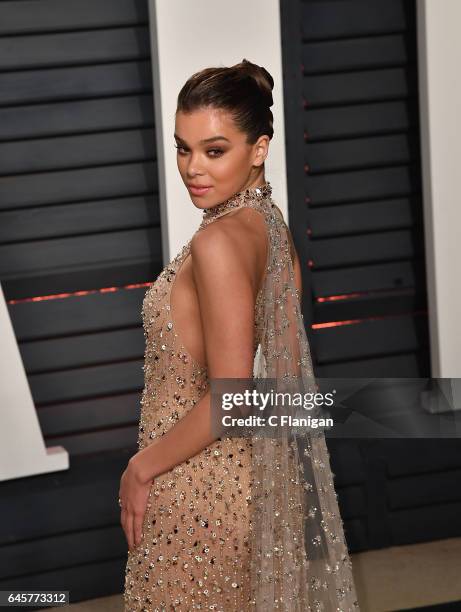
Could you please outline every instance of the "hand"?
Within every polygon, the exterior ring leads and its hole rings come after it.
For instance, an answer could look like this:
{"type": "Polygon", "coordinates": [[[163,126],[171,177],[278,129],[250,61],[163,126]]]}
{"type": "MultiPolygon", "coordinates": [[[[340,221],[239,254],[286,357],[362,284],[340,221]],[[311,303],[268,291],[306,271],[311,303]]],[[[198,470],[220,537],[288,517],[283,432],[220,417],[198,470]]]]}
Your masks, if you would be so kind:
{"type": "Polygon", "coordinates": [[[152,480],[146,481],[142,479],[138,458],[139,452],[129,460],[128,465],[122,475],[119,490],[119,497],[121,501],[121,523],[124,530],[130,551],[140,544],[142,539],[142,527],[147,505],[152,480]]]}

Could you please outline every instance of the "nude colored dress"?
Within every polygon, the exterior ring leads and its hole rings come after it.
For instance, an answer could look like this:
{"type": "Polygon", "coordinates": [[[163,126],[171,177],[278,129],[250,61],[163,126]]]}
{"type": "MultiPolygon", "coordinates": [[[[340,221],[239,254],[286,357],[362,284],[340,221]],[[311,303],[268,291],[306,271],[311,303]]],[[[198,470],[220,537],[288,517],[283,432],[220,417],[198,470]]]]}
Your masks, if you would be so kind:
{"type": "MultiPolygon", "coordinates": [[[[248,532],[250,528],[249,507],[251,500],[251,441],[246,438],[225,438],[218,440],[195,456],[155,479],[151,489],[144,521],[142,542],[136,550],[128,553],[124,591],[125,612],[144,611],[149,612],[166,611],[213,610],[221,612],[249,610],[249,565],[248,532]]],[[[145,385],[142,395],[138,442],[140,450],[169,429],[199,401],[208,388],[207,370],[196,363],[183,344],[176,330],[170,303],[170,295],[176,275],[190,252],[190,240],[157,278],[146,293],[142,309],[144,332],[146,342],[144,371],[145,385]]],[[[211,214],[205,215],[198,231],[236,207],[226,202],[211,214]]],[[[254,352],[258,345],[258,302],[256,303],[254,352]]],[[[244,205],[261,206],[255,200],[244,205]]]]}
{"type": "MultiPolygon", "coordinates": [[[[134,550],[128,552],[124,592],[125,612],[188,612],[192,610],[212,610],[220,612],[270,612],[277,609],[298,612],[358,612],[349,558],[337,505],[327,449],[323,439],[316,440],[304,450],[312,472],[308,483],[289,484],[287,488],[294,497],[301,484],[308,492],[308,513],[293,519],[293,529],[290,533],[290,547],[294,546],[297,568],[298,587],[291,589],[289,566],[278,568],[278,549],[267,567],[273,567],[275,573],[264,571],[258,584],[268,585],[258,589],[258,601],[265,601],[264,605],[257,604],[251,589],[252,536],[259,532],[260,525],[251,521],[252,510],[259,505],[261,485],[266,488],[265,482],[252,478],[255,461],[258,466],[258,452],[253,452],[251,438],[222,437],[196,455],[156,478],[151,487],[143,527],[142,543],[134,550]],[[277,584],[277,598],[283,591],[284,599],[270,599],[271,583],[277,584]],[[304,557],[303,521],[306,521],[308,558],[304,557]]],[[[208,371],[195,361],[184,346],[176,328],[170,300],[173,285],[180,268],[190,253],[191,240],[164,269],[147,291],[143,302],[142,313],[145,339],[144,386],[141,401],[138,445],[141,450],[167,431],[197,403],[209,387],[208,371]]],[[[270,199],[271,187],[247,190],[204,212],[203,219],[197,232],[237,207],[249,206],[262,212],[267,226],[284,222],[274,215],[274,205],[270,199]]],[[[264,292],[261,287],[255,302],[254,345],[255,356],[264,330],[264,292]]],[[[276,267],[282,257],[282,246],[277,243],[273,254],[276,267]]],[[[283,523],[274,522],[274,537],[279,537],[283,523]]],[[[291,505],[284,511],[296,512],[291,505]]],[[[297,325],[303,325],[298,317],[297,325]]]]}

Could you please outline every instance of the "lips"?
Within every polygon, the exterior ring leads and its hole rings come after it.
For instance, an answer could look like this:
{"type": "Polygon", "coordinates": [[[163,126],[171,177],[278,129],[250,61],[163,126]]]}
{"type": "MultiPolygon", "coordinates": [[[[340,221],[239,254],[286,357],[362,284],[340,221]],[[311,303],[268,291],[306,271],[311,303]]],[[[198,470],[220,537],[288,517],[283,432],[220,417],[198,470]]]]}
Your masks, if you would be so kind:
{"type": "Polygon", "coordinates": [[[203,195],[208,192],[211,188],[211,186],[205,186],[193,184],[188,184],[189,191],[194,195],[203,195]]]}

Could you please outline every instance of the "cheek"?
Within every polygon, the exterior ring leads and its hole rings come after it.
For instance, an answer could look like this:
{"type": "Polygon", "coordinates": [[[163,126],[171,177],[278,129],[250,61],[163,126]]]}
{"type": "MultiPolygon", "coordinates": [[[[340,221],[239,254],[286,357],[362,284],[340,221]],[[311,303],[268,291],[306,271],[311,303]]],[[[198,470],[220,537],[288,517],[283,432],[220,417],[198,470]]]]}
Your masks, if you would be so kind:
{"type": "Polygon", "coordinates": [[[238,155],[232,155],[230,152],[220,157],[213,160],[211,163],[207,164],[207,168],[212,175],[224,181],[234,182],[239,175],[247,170],[248,164],[247,160],[238,155]]]}
{"type": "MultiPolygon", "coordinates": [[[[231,192],[239,187],[247,175],[250,165],[249,159],[244,155],[237,151],[229,151],[219,157],[211,158],[203,155],[196,164],[195,170],[198,170],[207,177],[216,185],[221,185],[225,192],[231,192]]],[[[178,170],[183,179],[187,179],[189,170],[190,158],[186,156],[177,155],[176,158],[178,170]]]]}

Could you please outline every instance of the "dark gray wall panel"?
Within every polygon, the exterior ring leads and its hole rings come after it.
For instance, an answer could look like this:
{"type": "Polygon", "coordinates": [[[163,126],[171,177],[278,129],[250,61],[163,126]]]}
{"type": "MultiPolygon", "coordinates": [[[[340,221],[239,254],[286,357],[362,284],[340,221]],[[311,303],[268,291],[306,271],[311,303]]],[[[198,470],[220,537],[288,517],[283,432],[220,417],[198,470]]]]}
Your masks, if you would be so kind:
{"type": "Polygon", "coordinates": [[[413,77],[409,77],[406,71],[400,68],[381,69],[379,72],[370,70],[342,74],[312,75],[304,77],[303,97],[306,110],[320,105],[345,104],[389,100],[399,97],[403,97],[413,93],[416,85],[413,77]]]}
{"type": "Polygon", "coordinates": [[[150,129],[138,129],[134,130],[122,130],[65,137],[16,141],[0,144],[0,171],[2,175],[35,173],[53,170],[123,163],[150,160],[156,156],[154,131],[150,129]]]}
{"type": "MultiPolygon", "coordinates": [[[[320,377],[425,377],[430,373],[420,155],[416,28],[416,2],[403,0],[299,0],[281,3],[286,143],[290,225],[301,261],[303,281],[303,314],[311,346],[315,374],[320,377]]],[[[454,520],[461,499],[457,493],[446,495],[445,490],[455,491],[461,465],[458,458],[445,475],[444,442],[434,441],[441,460],[432,457],[434,468],[425,488],[425,474],[417,475],[416,457],[425,456],[430,440],[402,441],[399,453],[391,440],[360,440],[340,441],[328,439],[334,473],[339,472],[338,485],[341,514],[349,520],[345,536],[352,551],[460,535],[454,520]],[[438,520],[428,520],[432,508],[438,520]],[[424,521],[433,523],[424,534],[424,521]]]]}
{"type": "Polygon", "coordinates": [[[33,0],[0,2],[0,278],[47,448],[62,444],[70,454],[70,470],[0,483],[3,525],[0,529],[0,589],[69,589],[73,601],[121,592],[127,552],[117,500],[121,474],[135,451],[143,377],[144,341],[140,311],[144,294],[163,266],[162,256],[147,2],[135,0],[33,0]]]}
{"type": "Polygon", "coordinates": [[[0,107],[0,141],[8,140],[54,136],[106,130],[117,130],[138,127],[151,127],[153,123],[153,106],[151,92],[134,96],[125,96],[86,100],[80,100],[13,107],[0,107]]]}
{"type": "MultiPolygon", "coordinates": [[[[53,585],[53,590],[62,592],[68,590],[70,594],[70,602],[75,603],[89,599],[93,599],[117,593],[121,593],[123,589],[123,579],[126,562],[126,554],[122,558],[105,560],[100,562],[91,563],[84,565],[57,567],[52,571],[48,571],[38,574],[24,575],[0,581],[0,589],[12,591],[23,591],[27,592],[45,590],[43,585],[53,585]]],[[[43,607],[37,608],[29,607],[23,609],[31,612],[35,610],[43,610],[43,607]]]]}
{"type": "Polygon", "coordinates": [[[61,536],[74,532],[117,526],[120,519],[120,509],[118,505],[119,475],[125,468],[132,449],[127,449],[86,456],[76,456],[72,463],[72,470],[31,477],[26,481],[20,480],[2,482],[2,511],[9,517],[17,517],[18,520],[11,524],[4,520],[0,526],[0,545],[13,544],[22,538],[31,540],[47,536],[61,536]],[[27,483],[28,495],[27,504],[23,499],[25,482],[27,483]]]}
{"type": "MultiPolygon", "coordinates": [[[[461,525],[459,518],[461,511],[461,500],[456,503],[440,504],[432,504],[425,507],[420,507],[409,510],[405,510],[400,512],[392,513],[389,528],[390,534],[394,543],[402,545],[459,537],[461,536],[461,525]]],[[[452,479],[449,486],[453,486],[454,479],[452,479]]]]}
{"type": "Polygon", "coordinates": [[[116,330],[89,334],[82,334],[72,337],[50,339],[36,342],[22,343],[20,347],[22,359],[25,366],[30,374],[35,374],[84,366],[134,359],[138,359],[144,353],[144,338],[140,326],[133,329],[116,330]]]}
{"type": "Polygon", "coordinates": [[[337,292],[347,295],[353,295],[362,292],[369,292],[375,290],[389,290],[399,288],[403,289],[412,287],[416,284],[415,270],[410,261],[405,263],[400,262],[394,263],[390,262],[381,264],[358,266],[353,268],[319,271],[313,276],[314,284],[312,288],[315,296],[319,297],[337,292]]]}
{"type": "Polygon", "coordinates": [[[142,366],[143,360],[139,359],[110,364],[101,364],[90,367],[81,367],[77,369],[59,370],[51,373],[35,374],[29,375],[29,382],[34,400],[37,405],[68,401],[93,397],[102,397],[107,394],[127,393],[142,386],[143,378],[142,366]]]}
{"type": "Polygon", "coordinates": [[[71,227],[75,234],[85,234],[111,231],[143,228],[147,226],[159,227],[160,221],[160,215],[157,196],[152,197],[150,193],[142,196],[112,198],[78,203],[67,203],[64,207],[60,204],[22,209],[20,215],[15,211],[2,212],[2,219],[3,223],[0,227],[0,243],[7,244],[29,240],[51,238],[58,238],[68,233],[71,227]]]}
{"type": "Polygon", "coordinates": [[[316,269],[348,266],[367,262],[371,263],[412,258],[415,254],[415,248],[422,246],[415,243],[414,237],[410,231],[393,231],[374,234],[372,239],[369,235],[332,238],[312,243],[311,256],[315,263],[316,269]]]}
{"type": "Polygon", "coordinates": [[[371,202],[367,201],[359,203],[347,204],[337,208],[333,216],[327,207],[312,208],[310,216],[311,230],[317,237],[326,238],[330,236],[338,236],[356,233],[361,233],[407,227],[411,227],[414,223],[411,206],[412,202],[409,198],[392,199],[391,198],[371,202]]]}
{"type": "MultiPolygon", "coordinates": [[[[359,170],[355,168],[345,171],[335,173],[334,181],[327,173],[310,176],[305,179],[306,192],[308,192],[307,201],[312,207],[339,204],[343,202],[353,202],[366,200],[406,196],[413,193],[413,184],[416,169],[406,166],[391,168],[369,169],[359,170]]],[[[350,166],[350,160],[343,163],[350,166]]]]}
{"type": "Polygon", "coordinates": [[[142,300],[146,288],[133,288],[128,290],[101,292],[97,289],[91,292],[76,296],[72,295],[61,299],[40,300],[36,302],[25,301],[9,306],[9,312],[19,342],[57,337],[68,336],[98,331],[118,329],[125,327],[135,327],[140,325],[140,312],[142,300]]]}
{"type": "Polygon", "coordinates": [[[327,327],[315,330],[314,339],[315,352],[318,363],[324,363],[330,361],[337,361],[369,357],[373,358],[383,354],[409,353],[421,348],[417,324],[419,320],[415,317],[392,317],[374,321],[364,321],[360,323],[327,327]]]}
{"type": "Polygon", "coordinates": [[[73,65],[98,62],[110,62],[137,59],[143,59],[150,56],[149,33],[147,26],[108,29],[88,30],[87,31],[18,36],[0,39],[0,69],[8,70],[46,67],[50,65],[55,66],[73,65]]]}
{"type": "Polygon", "coordinates": [[[302,50],[302,62],[304,71],[312,74],[316,72],[325,72],[329,70],[336,70],[340,68],[344,70],[359,65],[364,69],[369,66],[375,69],[379,67],[385,68],[394,64],[400,64],[408,59],[411,53],[411,59],[415,60],[415,49],[407,45],[404,33],[398,33],[382,34],[376,37],[363,35],[359,38],[329,39],[315,43],[315,33],[306,33],[307,43],[302,50]]]}
{"type": "Polygon", "coordinates": [[[405,0],[375,0],[371,3],[367,0],[348,0],[344,1],[330,0],[321,0],[303,2],[300,9],[301,25],[301,34],[304,41],[328,38],[333,39],[345,37],[373,35],[381,35],[388,32],[394,33],[403,30],[414,28],[414,14],[411,10],[408,14],[405,0]]]}
{"type": "MultiPolygon", "coordinates": [[[[312,145],[320,144],[322,140],[337,138],[339,146],[341,143],[340,138],[374,135],[388,134],[398,131],[404,131],[410,128],[414,128],[418,118],[412,111],[411,100],[401,100],[366,103],[360,103],[349,106],[340,106],[309,108],[309,113],[303,113],[304,139],[312,145]]],[[[304,147],[304,154],[309,152],[304,147]]]]}
{"type": "MultiPolygon", "coordinates": [[[[420,162],[415,3],[397,0],[368,3],[361,0],[327,1],[308,0],[281,4],[283,20],[284,68],[287,114],[290,214],[296,244],[304,262],[303,283],[306,289],[303,301],[303,309],[308,334],[319,351],[313,354],[315,366],[324,366],[327,353],[337,369],[341,360],[345,371],[350,371],[348,360],[363,361],[367,355],[342,347],[347,337],[367,338],[370,324],[377,331],[381,322],[372,323],[373,318],[383,319],[382,324],[390,329],[408,325],[408,338],[416,334],[415,341],[401,347],[395,346],[395,356],[403,353],[424,355],[428,342],[424,249],[420,162]],[[348,321],[355,328],[349,332],[343,331],[348,321]]],[[[382,358],[392,360],[391,347],[384,342],[377,342],[382,348],[382,358]]],[[[423,368],[420,373],[428,372],[429,363],[418,362],[423,368]]],[[[367,356],[379,360],[379,353],[367,356]]],[[[355,345],[364,350],[363,342],[355,345]]]]}
{"type": "Polygon", "coordinates": [[[132,449],[132,454],[136,453],[136,447],[138,427],[137,423],[130,426],[107,429],[96,431],[83,432],[66,436],[53,437],[50,441],[54,444],[64,446],[73,457],[80,455],[87,455],[97,453],[104,453],[120,449],[128,448],[132,449]]]}
{"type": "Polygon", "coordinates": [[[151,90],[150,61],[139,61],[78,67],[58,68],[46,70],[21,71],[4,73],[0,78],[0,105],[27,104],[42,102],[123,95],[135,93],[144,93],[151,90]]]}
{"type": "Polygon", "coordinates": [[[333,146],[329,141],[311,143],[308,148],[305,162],[311,175],[322,173],[355,168],[359,169],[398,162],[402,163],[410,161],[412,155],[410,149],[411,144],[406,135],[379,135],[375,137],[344,139],[333,146]]]}
{"type": "Polygon", "coordinates": [[[95,430],[109,427],[135,425],[139,416],[140,402],[140,393],[138,389],[138,391],[115,395],[61,403],[56,403],[38,408],[38,415],[43,434],[48,438],[67,435],[74,435],[88,431],[89,426],[95,430]]]}
{"type": "Polygon", "coordinates": [[[149,261],[152,257],[159,258],[161,253],[159,248],[160,234],[159,229],[141,230],[114,231],[98,235],[76,236],[28,243],[30,248],[26,250],[17,243],[12,245],[5,245],[0,247],[0,274],[5,281],[13,277],[37,275],[56,270],[71,271],[72,267],[78,265],[79,270],[103,269],[108,266],[125,265],[131,263],[149,261]]]}
{"type": "Polygon", "coordinates": [[[44,589],[48,588],[69,590],[73,601],[121,592],[127,553],[124,536],[120,526],[120,511],[117,501],[120,477],[133,451],[133,447],[122,450],[73,456],[70,470],[1,483],[3,521],[0,527],[0,542],[2,573],[0,584],[2,589],[44,589]],[[62,545],[72,542],[72,552],[62,545]],[[67,551],[63,558],[62,551],[67,551]]]}
{"type": "Polygon", "coordinates": [[[0,2],[0,34],[13,34],[39,32],[52,32],[66,30],[71,31],[105,27],[128,26],[147,22],[147,4],[142,0],[69,0],[64,3],[60,0],[17,0],[0,2]]]}
{"type": "Polygon", "coordinates": [[[0,182],[0,196],[1,208],[6,209],[36,206],[101,198],[145,194],[157,189],[157,178],[156,167],[152,161],[143,163],[117,164],[106,166],[97,166],[81,169],[56,171],[44,173],[17,175],[3,178],[0,182]]]}

